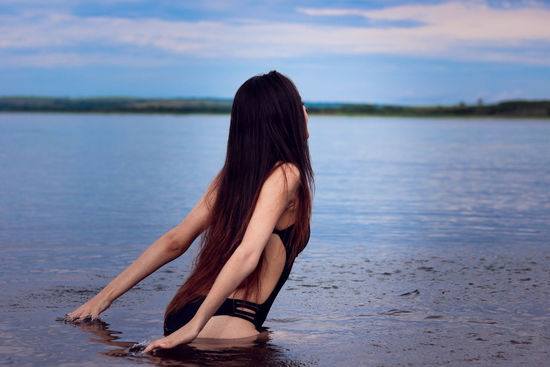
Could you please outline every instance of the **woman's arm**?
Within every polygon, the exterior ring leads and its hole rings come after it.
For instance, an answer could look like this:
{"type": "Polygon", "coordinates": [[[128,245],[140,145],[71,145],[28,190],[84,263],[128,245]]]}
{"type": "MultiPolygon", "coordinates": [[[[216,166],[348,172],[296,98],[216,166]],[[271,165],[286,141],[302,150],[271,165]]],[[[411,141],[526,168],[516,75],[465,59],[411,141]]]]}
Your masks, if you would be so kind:
{"type": "Polygon", "coordinates": [[[183,254],[193,242],[207,227],[210,209],[215,195],[214,180],[207,191],[182,222],[163,235],[151,245],[127,268],[114,279],[98,294],[74,311],[66,315],[66,319],[70,321],[88,318],[95,319],[110,306],[112,302],[146,277],[162,266],[183,254]]]}
{"type": "Polygon", "coordinates": [[[263,185],[253,213],[242,241],[238,247],[221,270],[206,298],[193,318],[185,325],[167,337],[154,341],[148,345],[144,352],[157,348],[171,348],[179,344],[191,342],[200,332],[210,318],[226,299],[257,266],[261,255],[278,220],[291,200],[295,197],[299,183],[299,172],[294,165],[285,164],[274,171],[268,178],[263,185]]]}

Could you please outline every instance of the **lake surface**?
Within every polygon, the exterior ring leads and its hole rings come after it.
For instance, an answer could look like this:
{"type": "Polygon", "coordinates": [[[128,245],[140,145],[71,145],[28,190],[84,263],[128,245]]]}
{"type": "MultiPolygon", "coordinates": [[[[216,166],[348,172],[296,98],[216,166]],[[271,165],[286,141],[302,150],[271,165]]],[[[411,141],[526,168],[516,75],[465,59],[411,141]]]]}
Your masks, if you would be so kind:
{"type": "Polygon", "coordinates": [[[229,116],[201,116],[66,114],[0,114],[0,364],[55,366],[137,365],[238,366],[343,366],[464,365],[541,366],[550,359],[550,121],[525,120],[310,117],[310,148],[317,180],[311,238],[308,247],[297,259],[290,277],[275,302],[264,325],[270,329],[265,338],[246,345],[209,344],[183,348],[177,352],[153,356],[140,355],[138,346],[161,336],[164,309],[190,269],[195,248],[155,273],[113,303],[102,315],[103,323],[76,325],[64,323],[61,318],[94,295],[152,243],[184,218],[224,162],[229,116]]]}

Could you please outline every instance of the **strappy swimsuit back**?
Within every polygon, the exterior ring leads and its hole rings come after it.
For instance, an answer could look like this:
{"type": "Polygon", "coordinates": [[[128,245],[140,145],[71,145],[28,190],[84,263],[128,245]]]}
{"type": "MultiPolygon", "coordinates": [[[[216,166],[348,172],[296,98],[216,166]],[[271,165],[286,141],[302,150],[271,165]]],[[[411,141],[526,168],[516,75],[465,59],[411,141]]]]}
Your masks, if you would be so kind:
{"type": "MultiPolygon", "coordinates": [[[[256,303],[239,299],[227,298],[213,316],[222,315],[226,315],[240,318],[250,322],[255,326],[256,330],[260,331],[270,309],[277,295],[288,278],[293,264],[294,259],[290,259],[291,250],[290,237],[290,233],[294,224],[282,230],[274,229],[273,233],[279,236],[285,248],[286,257],[285,266],[277,283],[269,296],[265,302],[261,304],[256,303]]],[[[192,319],[205,299],[203,295],[196,300],[187,304],[167,317],[164,323],[164,336],[169,335],[180,328],[192,319]]]]}

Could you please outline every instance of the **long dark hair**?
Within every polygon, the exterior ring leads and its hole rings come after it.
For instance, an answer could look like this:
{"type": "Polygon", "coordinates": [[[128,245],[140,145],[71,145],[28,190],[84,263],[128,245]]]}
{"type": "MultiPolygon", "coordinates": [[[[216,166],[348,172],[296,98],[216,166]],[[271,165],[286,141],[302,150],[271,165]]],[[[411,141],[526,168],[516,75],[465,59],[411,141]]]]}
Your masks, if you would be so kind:
{"type": "MultiPolygon", "coordinates": [[[[301,185],[298,191],[296,221],[291,232],[292,249],[290,255],[293,260],[306,245],[308,240],[313,186],[313,176],[307,139],[308,135],[301,97],[292,81],[275,70],[266,74],[255,76],[246,81],[238,90],[233,101],[226,157],[224,165],[214,182],[216,194],[210,212],[209,225],[201,239],[200,251],[196,259],[194,268],[188,279],[179,289],[167,307],[165,317],[196,298],[207,294],[212,286],[219,272],[241,242],[252,214],[262,186],[267,177],[283,163],[291,163],[299,169],[301,185]]],[[[239,285],[238,289],[244,289],[247,297],[254,289],[258,295],[263,255],[256,269],[239,285]]]]}

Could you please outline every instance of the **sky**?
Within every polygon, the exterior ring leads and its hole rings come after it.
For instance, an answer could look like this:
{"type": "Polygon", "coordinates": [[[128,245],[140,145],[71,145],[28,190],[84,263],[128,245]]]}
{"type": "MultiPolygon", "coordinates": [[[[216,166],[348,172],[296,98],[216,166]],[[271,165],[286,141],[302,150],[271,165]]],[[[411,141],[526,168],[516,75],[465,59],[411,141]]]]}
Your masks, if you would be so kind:
{"type": "Polygon", "coordinates": [[[120,96],[139,97],[232,98],[239,86],[251,76],[274,70],[282,72],[294,81],[305,101],[419,105],[475,103],[480,99],[487,103],[516,99],[550,99],[550,1],[440,1],[376,0],[372,1],[278,0],[265,1],[225,0],[179,1],[102,0],[88,1],[62,0],[0,0],[0,96],[29,95],[77,97],[120,96]]]}

